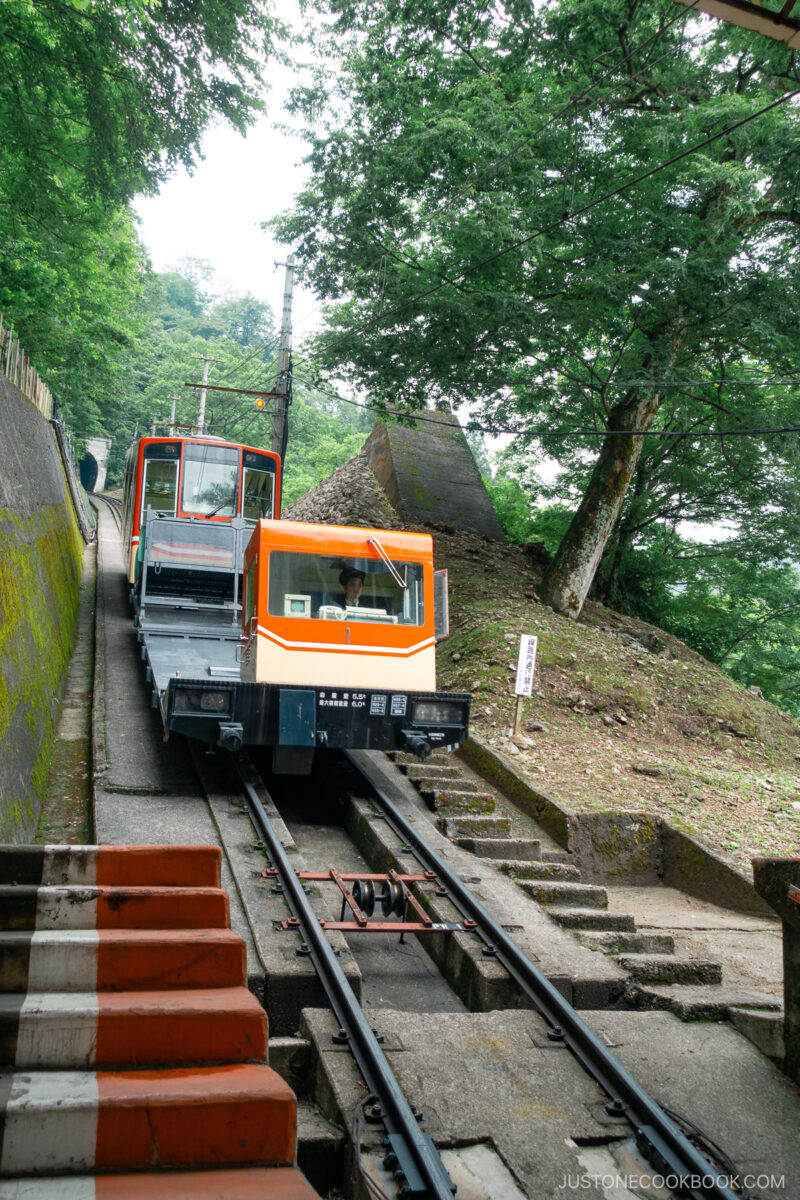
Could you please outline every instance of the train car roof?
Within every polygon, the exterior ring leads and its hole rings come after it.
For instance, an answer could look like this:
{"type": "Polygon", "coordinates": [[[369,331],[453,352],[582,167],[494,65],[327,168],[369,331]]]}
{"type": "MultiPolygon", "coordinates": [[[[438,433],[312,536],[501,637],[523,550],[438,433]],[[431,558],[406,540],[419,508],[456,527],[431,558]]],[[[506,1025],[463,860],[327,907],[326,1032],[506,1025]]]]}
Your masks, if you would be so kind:
{"type": "MultiPolygon", "coordinates": [[[[267,544],[267,548],[330,554],[342,553],[351,555],[357,550],[360,556],[372,556],[366,544],[371,539],[377,540],[385,550],[411,556],[417,560],[432,561],[433,553],[432,535],[401,530],[367,528],[316,524],[279,519],[273,520],[264,519],[258,522],[253,537],[258,536],[260,545],[267,544]]],[[[379,560],[380,556],[376,551],[374,555],[379,560]]]]}
{"type": "Polygon", "coordinates": [[[171,443],[178,442],[201,443],[211,443],[223,446],[228,446],[277,458],[281,457],[277,453],[269,449],[254,446],[244,443],[239,443],[222,438],[215,435],[183,434],[169,435],[144,435],[136,440],[131,445],[131,449],[137,448],[146,443],[171,443]]]}

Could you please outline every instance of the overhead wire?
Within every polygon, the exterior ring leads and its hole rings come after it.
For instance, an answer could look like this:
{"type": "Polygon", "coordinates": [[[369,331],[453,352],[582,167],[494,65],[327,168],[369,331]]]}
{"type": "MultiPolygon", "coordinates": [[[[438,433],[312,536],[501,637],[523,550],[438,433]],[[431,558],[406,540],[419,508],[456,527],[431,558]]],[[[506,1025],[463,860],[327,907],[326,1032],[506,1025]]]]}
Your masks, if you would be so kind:
{"type": "MultiPolygon", "coordinates": [[[[652,43],[660,38],[698,6],[700,0],[694,0],[643,42],[625,53],[600,77],[581,91],[576,92],[535,130],[457,191],[444,199],[442,206],[423,221],[417,223],[418,231],[423,230],[447,207],[459,200],[484,179],[513,158],[522,150],[535,143],[544,132],[568,113],[574,113],[578,104],[585,100],[588,96],[652,43]]],[[[675,51],[671,49],[648,65],[650,69],[672,55],[675,51]]],[[[606,54],[589,61],[590,66],[606,54]]]]}
{"type": "MultiPolygon", "coordinates": [[[[629,436],[677,438],[748,436],[765,436],[800,432],[800,425],[790,425],[775,427],[759,427],[718,430],[699,430],[688,433],[684,430],[646,430],[634,429],[626,430],[578,428],[570,429],[555,429],[548,427],[505,426],[498,424],[484,425],[470,420],[465,427],[468,432],[482,432],[496,435],[505,433],[534,437],[588,437],[629,436]]],[[[296,374],[296,379],[322,394],[355,407],[424,424],[452,427],[452,422],[418,414],[411,410],[390,408],[390,406],[357,401],[296,374]]]]}
{"type": "Polygon", "coordinates": [[[266,338],[258,345],[227,373],[220,375],[216,373],[216,368],[212,368],[212,370],[209,374],[208,383],[214,381],[218,383],[225,381],[229,381],[237,376],[246,365],[250,361],[258,354],[266,350],[269,345],[271,354],[277,349],[279,342],[278,336],[273,334],[270,338],[266,338]]]}
{"type": "MultiPolygon", "coordinates": [[[[333,344],[347,340],[398,313],[414,303],[436,293],[449,284],[457,283],[473,272],[526,245],[563,224],[570,221],[674,164],[779,106],[800,95],[800,88],[786,93],[752,113],[727,126],[669,159],[636,176],[571,213],[562,216],[539,230],[483,259],[454,277],[440,276],[439,283],[384,313],[378,315],[338,338],[334,337],[333,344]]],[[[752,430],[753,434],[764,434],[796,432],[795,427],[782,427],[778,429],[752,430]]],[[[476,431],[489,432],[527,433],[523,430],[515,429],[497,430],[487,427],[476,431]]],[[[658,382],[658,386],[679,387],[687,386],[686,381],[658,382]]],[[[299,356],[301,361],[311,363],[320,356],[307,354],[299,356]]],[[[370,407],[337,395],[338,400],[364,408],[370,407]]],[[[606,436],[598,431],[579,431],[581,436],[606,436]]],[[[654,436],[654,431],[625,431],[629,433],[641,432],[643,436],[654,436]]],[[[716,382],[728,384],[733,381],[725,379],[716,382]]],[[[401,410],[394,410],[393,415],[403,415],[401,410]]],[[[385,405],[381,411],[392,413],[385,405]]],[[[634,386],[641,386],[643,381],[638,381],[634,386]]],[[[599,385],[595,384],[593,390],[599,390],[599,385]]]]}
{"type": "Polygon", "coordinates": [[[452,276],[440,276],[440,282],[389,310],[372,318],[333,342],[344,341],[378,323],[382,323],[410,306],[440,291],[447,285],[455,285],[474,272],[527,245],[568,222],[572,222],[592,209],[625,192],[647,179],[670,167],[779,106],[800,95],[800,87],[786,93],[744,117],[728,125],[659,164],[629,179],[570,213],[564,214],[533,232],[509,245],[498,250],[452,276]]]}
{"type": "MultiPolygon", "coordinates": [[[[449,284],[455,285],[476,271],[554,230],[560,225],[571,222],[597,206],[635,186],[639,183],[695,153],[774,108],[800,95],[800,89],[796,89],[781,96],[744,117],[726,126],[647,171],[631,178],[574,211],[563,213],[559,218],[512,244],[502,248],[463,270],[455,276],[439,274],[440,282],[394,307],[362,322],[353,329],[333,339],[333,345],[344,341],[401,312],[411,305],[436,293],[449,284]]],[[[583,98],[618,69],[623,64],[670,28],[676,21],[685,17],[687,10],[682,10],[674,19],[639,46],[632,49],[603,76],[577,96],[583,98]]],[[[495,167],[500,165],[524,145],[529,144],[558,116],[573,109],[573,97],[554,117],[506,156],[490,166],[483,174],[455,194],[455,199],[495,167]]],[[[300,356],[302,361],[313,361],[318,355],[300,356]]],[[[422,264],[402,259],[409,266],[418,267],[422,264]]],[[[699,0],[695,0],[687,9],[692,10],[699,0]]],[[[599,385],[586,385],[598,391],[599,385]]],[[[677,382],[665,386],[680,386],[677,382]]]]}

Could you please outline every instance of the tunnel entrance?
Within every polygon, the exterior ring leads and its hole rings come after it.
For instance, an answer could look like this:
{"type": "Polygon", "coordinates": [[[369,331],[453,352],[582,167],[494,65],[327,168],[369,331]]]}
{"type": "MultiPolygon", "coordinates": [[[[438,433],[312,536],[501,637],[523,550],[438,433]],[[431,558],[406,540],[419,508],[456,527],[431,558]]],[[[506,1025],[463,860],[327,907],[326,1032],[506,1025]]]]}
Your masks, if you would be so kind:
{"type": "Polygon", "coordinates": [[[94,456],[90,453],[86,453],[80,461],[79,466],[81,484],[86,492],[93,492],[97,483],[98,475],[98,463],[94,456]]]}

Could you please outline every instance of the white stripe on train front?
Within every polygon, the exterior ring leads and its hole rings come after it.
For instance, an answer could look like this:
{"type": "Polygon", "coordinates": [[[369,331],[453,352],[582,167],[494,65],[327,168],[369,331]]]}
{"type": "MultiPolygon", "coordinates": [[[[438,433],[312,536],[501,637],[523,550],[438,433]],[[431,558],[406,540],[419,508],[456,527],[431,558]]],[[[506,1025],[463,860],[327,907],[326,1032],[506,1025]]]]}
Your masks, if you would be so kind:
{"type": "Polygon", "coordinates": [[[289,641],[259,625],[257,629],[258,634],[275,643],[287,649],[296,650],[320,650],[338,653],[380,655],[386,655],[394,657],[408,657],[435,644],[435,639],[430,637],[410,647],[400,648],[392,647],[364,646],[349,644],[316,643],[304,641],[300,642],[289,641]]]}

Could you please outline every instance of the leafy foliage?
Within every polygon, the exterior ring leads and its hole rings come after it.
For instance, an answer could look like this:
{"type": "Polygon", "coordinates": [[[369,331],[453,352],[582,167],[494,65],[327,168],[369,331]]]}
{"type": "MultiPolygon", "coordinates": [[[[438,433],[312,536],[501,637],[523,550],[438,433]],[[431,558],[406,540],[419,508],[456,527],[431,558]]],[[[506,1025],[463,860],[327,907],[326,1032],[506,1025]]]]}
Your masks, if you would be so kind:
{"type": "MultiPolygon", "coordinates": [[[[307,279],[326,300],[329,325],[313,348],[318,361],[386,404],[468,403],[486,424],[517,430],[531,457],[549,455],[586,488],[553,570],[565,584],[575,576],[576,610],[609,536],[625,535],[622,504],[643,444],[629,432],[641,428],[683,435],[682,470],[696,457],[721,467],[721,496],[737,492],[732,470],[717,451],[710,457],[691,434],[707,426],[734,431],[755,419],[754,390],[716,385],[714,380],[792,371],[800,348],[797,187],[800,129],[796,103],[778,103],[800,85],[797,56],[785,46],[721,22],[702,24],[667,0],[555,0],[544,6],[436,0],[416,5],[336,0],[318,38],[322,49],[344,54],[338,76],[296,93],[295,109],[307,117],[312,181],[276,226],[284,239],[298,243],[307,279]],[[564,435],[593,429],[606,440],[564,435]]],[[[670,450],[657,472],[647,463],[644,472],[679,509],[685,493],[671,472],[678,456],[670,450]]],[[[788,406],[768,396],[759,424],[788,406]]],[[[760,443],[757,453],[772,456],[772,443],[760,443]]]]}
{"type": "Polygon", "coordinates": [[[79,436],[101,432],[107,397],[117,391],[124,354],[147,320],[145,259],[126,205],[135,193],[155,190],[178,163],[191,168],[199,156],[200,138],[211,120],[220,117],[242,131],[261,106],[259,77],[276,28],[261,0],[120,0],[5,0],[0,6],[0,45],[3,63],[0,109],[0,307],[53,390],[79,436]]]}
{"type": "MultiPolygon", "coordinates": [[[[135,345],[123,357],[115,392],[107,396],[102,415],[102,430],[113,439],[109,465],[110,483],[120,482],[127,445],[155,421],[162,426],[169,418],[173,396],[177,423],[191,428],[197,421],[199,390],[185,385],[200,382],[203,356],[211,358],[206,416],[212,434],[270,449],[272,438],[271,402],[263,411],[255,411],[253,396],[215,390],[215,386],[270,391],[277,378],[277,336],[270,308],[251,295],[214,298],[205,263],[181,264],[188,276],[177,271],[145,277],[146,324],[135,345]]],[[[370,417],[298,382],[289,412],[290,440],[284,467],[283,505],[287,505],[322,480],[360,449],[371,424],[370,417]]]]}

